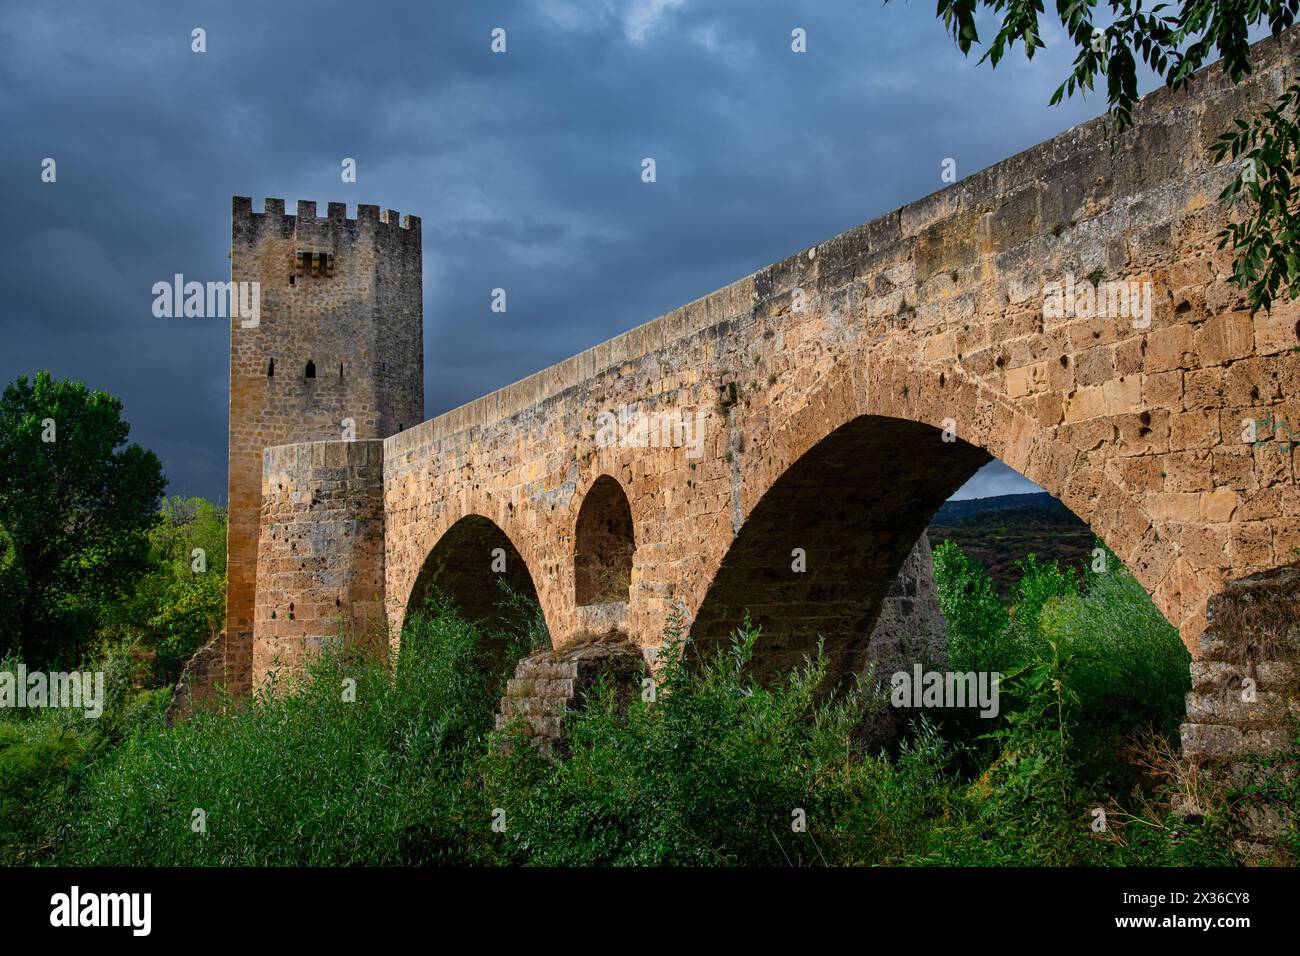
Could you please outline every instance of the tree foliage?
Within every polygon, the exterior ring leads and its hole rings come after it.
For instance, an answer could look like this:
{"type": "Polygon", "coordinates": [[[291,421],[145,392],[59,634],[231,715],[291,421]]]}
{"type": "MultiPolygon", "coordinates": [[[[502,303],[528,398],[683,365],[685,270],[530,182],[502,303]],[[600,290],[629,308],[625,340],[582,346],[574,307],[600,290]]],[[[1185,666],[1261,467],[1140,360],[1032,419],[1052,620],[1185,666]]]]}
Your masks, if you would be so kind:
{"type": "Polygon", "coordinates": [[[1295,185],[1300,179],[1300,84],[1292,84],[1274,105],[1249,122],[1236,120],[1237,129],[1222,135],[1214,148],[1218,162],[1228,158],[1240,163],[1240,171],[1219,196],[1222,202],[1233,202],[1243,195],[1251,200],[1254,208],[1243,221],[1231,223],[1220,236],[1220,248],[1231,245],[1236,256],[1233,283],[1248,290],[1251,309],[1270,309],[1275,298],[1285,290],[1290,299],[1300,296],[1300,207],[1295,198],[1295,185]]]}
{"type": "Polygon", "coordinates": [[[82,382],[55,379],[43,370],[31,380],[24,376],[7,386],[0,398],[0,521],[8,540],[8,556],[0,559],[12,612],[0,635],[0,652],[20,653],[31,667],[76,663],[93,635],[105,604],[124,593],[148,559],[147,531],[155,523],[165,483],[157,456],[136,444],[126,444],[130,426],[121,418],[122,402],[106,392],[89,390],[82,382]]]}
{"type": "Polygon", "coordinates": [[[186,661],[199,646],[216,636],[225,624],[226,513],[223,509],[201,498],[174,497],[163,501],[160,522],[149,531],[149,565],[132,590],[105,611],[101,636],[115,644],[135,643],[154,654],[150,684],[174,683],[186,661]]]}

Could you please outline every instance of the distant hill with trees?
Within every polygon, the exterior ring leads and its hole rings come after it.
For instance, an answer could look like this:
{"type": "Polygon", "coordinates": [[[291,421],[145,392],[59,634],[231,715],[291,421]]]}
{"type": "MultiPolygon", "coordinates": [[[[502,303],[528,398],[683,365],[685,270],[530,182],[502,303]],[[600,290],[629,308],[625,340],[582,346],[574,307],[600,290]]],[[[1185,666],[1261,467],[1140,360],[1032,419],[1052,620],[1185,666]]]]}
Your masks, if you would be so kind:
{"type": "Polygon", "coordinates": [[[1091,559],[1096,537],[1090,527],[1051,494],[1016,494],[946,502],[934,516],[928,530],[932,546],[950,539],[964,552],[984,565],[1001,593],[1006,594],[1019,577],[1014,564],[1032,552],[1041,562],[1060,561],[1063,567],[1072,565],[1082,570],[1091,559]]]}

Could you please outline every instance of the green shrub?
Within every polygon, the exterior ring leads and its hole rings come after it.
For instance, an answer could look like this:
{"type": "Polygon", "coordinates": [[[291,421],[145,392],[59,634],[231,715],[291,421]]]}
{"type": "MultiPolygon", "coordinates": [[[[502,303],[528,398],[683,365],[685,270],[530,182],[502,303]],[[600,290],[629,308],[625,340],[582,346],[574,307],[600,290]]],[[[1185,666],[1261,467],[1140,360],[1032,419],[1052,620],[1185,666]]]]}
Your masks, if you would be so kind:
{"type": "Polygon", "coordinates": [[[144,679],[152,686],[172,685],[193,653],[222,629],[225,619],[226,511],[201,498],[165,498],[158,523],[149,531],[148,567],[129,592],[103,610],[100,640],[109,646],[133,643],[153,658],[144,679]]]}
{"type": "Polygon", "coordinates": [[[1139,582],[1121,565],[1091,578],[1086,594],[1065,594],[1045,607],[1041,618],[1043,632],[1069,650],[1077,660],[1072,678],[1080,699],[1078,717],[1081,724],[1127,731],[1148,723],[1166,735],[1175,736],[1185,713],[1185,695],[1190,689],[1190,657],[1176,629],[1160,614],[1139,582]]]}
{"type": "Polygon", "coordinates": [[[933,564],[940,606],[947,625],[950,657],[954,671],[1005,671],[1023,658],[1017,634],[1012,628],[1008,610],[983,566],[960,550],[952,541],[945,541],[933,551],[933,564]]]}
{"type": "Polygon", "coordinates": [[[84,758],[85,746],[81,739],[58,721],[46,720],[0,721],[0,863],[22,862],[24,849],[40,839],[39,815],[33,813],[35,806],[46,804],[46,798],[84,758]]]}
{"type": "Polygon", "coordinates": [[[1005,673],[1001,716],[995,721],[919,720],[896,754],[862,754],[853,734],[869,703],[860,689],[822,696],[826,659],[820,654],[780,682],[757,684],[746,667],[763,636],[747,623],[727,649],[700,661],[678,628],[669,633],[651,703],[599,685],[566,721],[567,757],[546,762],[511,732],[493,733],[496,704],[515,661],[547,638],[536,604],[506,595],[513,612],[502,633],[487,635],[442,601],[411,615],[395,667],[328,652],[285,691],[164,728],[152,699],[124,692],[92,733],[67,736],[57,714],[0,723],[1,818],[18,860],[87,865],[513,864],[542,865],[1220,864],[1232,861],[1224,818],[1179,821],[1155,789],[1134,787],[1118,773],[1120,737],[1146,725],[1169,731],[1187,675],[1185,651],[1123,568],[1082,581],[1030,560],[1024,563],[1013,615],[987,586],[979,566],[949,551],[941,557],[950,601],[966,598],[955,656],[1005,673]],[[1096,808],[1108,813],[1108,828],[1093,830],[1096,808]],[[195,810],[203,811],[204,832],[195,832],[195,810]]]}
{"type": "MultiPolygon", "coordinates": [[[[44,841],[47,822],[60,813],[81,774],[98,758],[108,753],[145,721],[157,719],[167,704],[168,692],[136,692],[129,681],[131,662],[129,649],[83,669],[104,672],[104,709],[98,718],[86,718],[84,710],[55,708],[0,710],[0,863],[25,861],[44,841]]],[[[0,671],[16,673],[19,661],[13,657],[0,662],[0,671]]]]}
{"type": "Polygon", "coordinates": [[[456,818],[466,794],[461,785],[467,760],[479,754],[491,728],[502,675],[484,670],[484,639],[478,628],[442,606],[411,614],[397,668],[331,651],[312,664],[305,679],[257,696],[240,709],[200,713],[176,727],[145,726],[90,772],[55,829],[56,860],[87,865],[349,865],[464,860],[474,849],[458,838],[456,818]],[[438,821],[440,840],[429,837],[431,821],[438,821]]]}
{"type": "Polygon", "coordinates": [[[638,699],[623,708],[610,688],[565,722],[570,755],[549,765],[520,744],[485,761],[484,778],[494,804],[506,811],[505,857],[513,862],[550,865],[800,865],[885,861],[899,857],[923,816],[944,799],[945,744],[930,735],[906,747],[896,766],[883,757],[862,757],[854,752],[853,733],[866,701],[858,691],[823,699],[817,696],[828,663],[821,654],[781,682],[760,686],[745,675],[759,631],[747,625],[726,652],[688,668],[684,641],[671,640],[662,651],[654,704],[638,699]],[[795,831],[796,820],[806,821],[806,830],[795,831]]]}
{"type": "Polygon", "coordinates": [[[1078,594],[1082,585],[1073,567],[1062,570],[1058,562],[1040,563],[1032,553],[1015,563],[1020,575],[1011,595],[1011,622],[1020,635],[1018,646],[1027,658],[1033,657],[1042,646],[1040,630],[1040,619],[1045,607],[1055,599],[1078,594]]]}

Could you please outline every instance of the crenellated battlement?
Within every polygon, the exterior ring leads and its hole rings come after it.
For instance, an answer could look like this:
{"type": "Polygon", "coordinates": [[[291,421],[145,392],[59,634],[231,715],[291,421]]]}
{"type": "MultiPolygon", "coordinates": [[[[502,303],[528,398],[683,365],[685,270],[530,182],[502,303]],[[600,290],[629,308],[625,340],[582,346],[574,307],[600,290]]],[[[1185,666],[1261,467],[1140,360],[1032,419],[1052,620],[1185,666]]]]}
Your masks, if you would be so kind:
{"type": "Polygon", "coordinates": [[[262,213],[254,212],[251,197],[236,196],[232,198],[232,230],[235,237],[246,237],[250,240],[269,234],[285,238],[307,230],[318,232],[322,229],[341,232],[346,231],[354,237],[379,232],[394,233],[401,237],[419,237],[421,230],[421,217],[412,215],[402,215],[396,210],[381,210],[379,206],[371,204],[357,204],[355,218],[348,218],[346,202],[328,202],[325,216],[318,215],[316,202],[304,200],[297,201],[296,214],[286,214],[284,199],[266,198],[262,213]]]}

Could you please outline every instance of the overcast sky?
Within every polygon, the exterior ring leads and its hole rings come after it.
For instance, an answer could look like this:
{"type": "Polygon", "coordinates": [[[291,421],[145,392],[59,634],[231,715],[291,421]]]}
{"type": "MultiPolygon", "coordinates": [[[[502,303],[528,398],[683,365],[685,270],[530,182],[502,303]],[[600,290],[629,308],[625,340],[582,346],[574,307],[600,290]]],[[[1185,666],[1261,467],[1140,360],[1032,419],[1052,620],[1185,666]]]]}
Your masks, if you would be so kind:
{"type": "MultiPolygon", "coordinates": [[[[547,366],[810,245],[941,188],[941,163],[951,156],[962,178],[1105,110],[1102,96],[1047,106],[1071,59],[1057,31],[1031,65],[1018,52],[995,71],[961,57],[927,2],[879,6],[878,0],[621,0],[286,2],[132,3],[72,0],[40,5],[0,0],[0,166],[9,221],[0,235],[0,378],[47,369],[119,395],[135,440],[159,453],[173,492],[225,501],[228,354],[224,319],[155,319],[151,286],[178,273],[200,281],[228,279],[230,196],[315,200],[373,204],[423,216],[427,416],[432,416],[547,366]],[[508,288],[508,313],[489,311],[492,288],[508,288]],[[657,184],[640,182],[642,158],[657,160],[657,184]],[[357,159],[357,183],[341,182],[340,162],[357,159]],[[507,53],[491,53],[491,31],[506,29],[507,53]],[[807,53],[791,52],[791,30],[806,30],[807,53]],[[191,52],[193,28],[205,29],[207,53],[191,52]],[[57,182],[40,181],[45,157],[57,161],[57,182]]],[[[962,490],[965,497],[1035,490],[1025,479],[997,463],[962,490]]]]}

